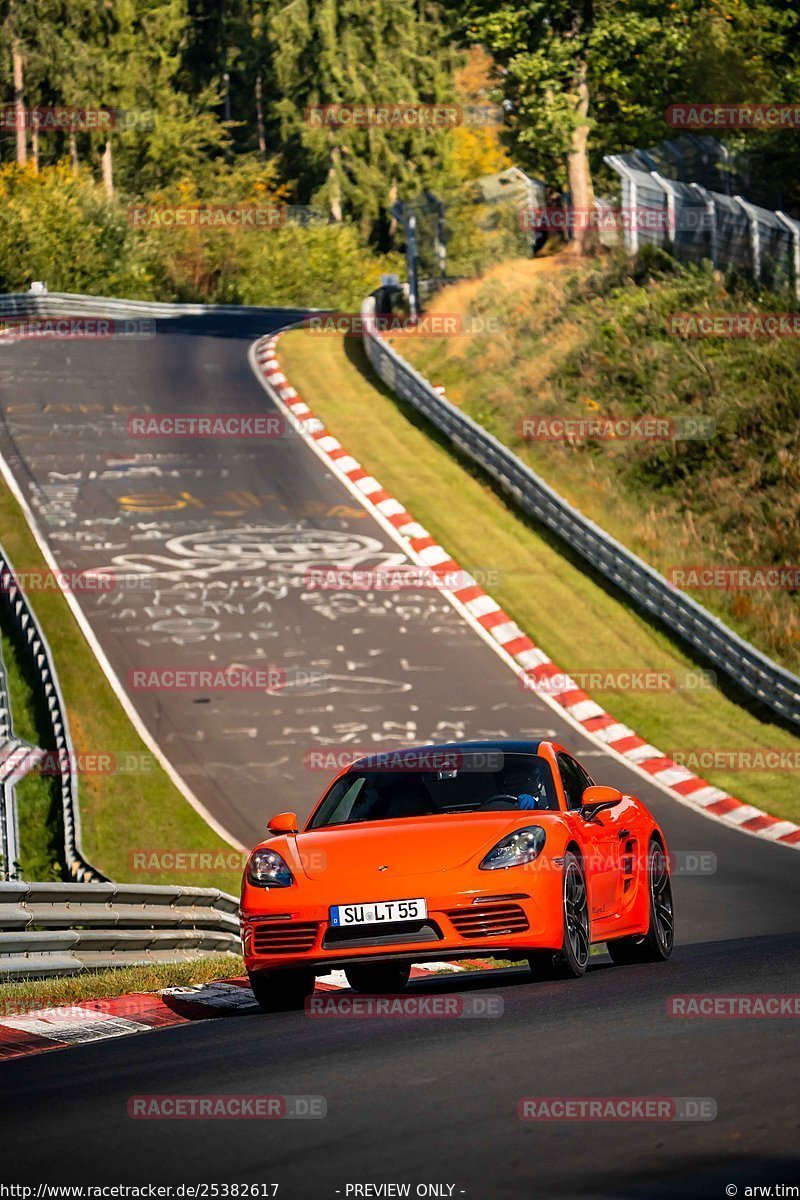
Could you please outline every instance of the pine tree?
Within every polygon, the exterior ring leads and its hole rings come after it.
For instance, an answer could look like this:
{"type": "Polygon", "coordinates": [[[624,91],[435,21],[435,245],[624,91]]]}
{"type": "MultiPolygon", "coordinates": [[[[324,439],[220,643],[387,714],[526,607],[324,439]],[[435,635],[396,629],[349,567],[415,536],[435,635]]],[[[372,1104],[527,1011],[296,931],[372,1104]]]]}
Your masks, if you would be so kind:
{"type": "Polygon", "coordinates": [[[299,191],[324,206],[334,220],[354,216],[366,233],[376,228],[393,196],[418,194],[435,181],[441,165],[446,130],[371,126],[358,128],[315,125],[310,111],[331,104],[361,105],[440,104],[451,100],[453,56],[444,39],[444,29],[411,0],[277,0],[268,28],[273,50],[285,173],[296,180],[299,191]]]}

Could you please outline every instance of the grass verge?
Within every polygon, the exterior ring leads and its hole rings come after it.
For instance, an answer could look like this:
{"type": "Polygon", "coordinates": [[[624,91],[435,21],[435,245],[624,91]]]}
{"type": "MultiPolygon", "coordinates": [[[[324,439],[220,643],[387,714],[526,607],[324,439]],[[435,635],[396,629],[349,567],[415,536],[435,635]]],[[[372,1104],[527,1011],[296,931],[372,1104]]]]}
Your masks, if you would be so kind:
{"type": "Polygon", "coordinates": [[[190,962],[123,967],[94,972],[88,971],[73,975],[50,979],[31,980],[0,984],[0,1024],[4,1015],[11,1015],[37,1007],[49,1007],[72,1004],[92,999],[111,998],[130,993],[153,992],[164,988],[200,984],[244,974],[244,965],[241,957],[230,955],[216,955],[190,962]]]}
{"type": "MultiPolygon", "coordinates": [[[[158,859],[146,859],[146,869],[138,868],[133,856],[136,851],[198,852],[211,854],[211,868],[180,873],[181,884],[211,887],[238,894],[241,869],[214,869],[215,861],[231,849],[187,802],[136,733],[77,624],[62,592],[44,589],[28,597],[51,648],[69,718],[75,752],[110,754],[118,769],[105,774],[82,774],[79,786],[83,849],[90,862],[112,879],[143,884],[176,883],[175,869],[158,869],[158,859]],[[146,767],[131,774],[119,769],[126,757],[146,767]]],[[[0,483],[0,527],[4,546],[17,572],[46,574],[47,568],[24,515],[5,483],[0,483]]],[[[20,786],[21,846],[27,867],[25,878],[38,878],[33,872],[49,870],[53,853],[51,832],[33,841],[29,860],[25,834],[46,815],[56,821],[41,787],[42,778],[32,777],[20,786]]],[[[38,741],[33,723],[26,724],[21,712],[15,715],[17,735],[38,741]]],[[[22,672],[17,680],[9,679],[23,701],[22,672]]],[[[14,656],[10,653],[8,666],[13,668],[14,656]]]]}
{"type": "MultiPolygon", "coordinates": [[[[547,536],[510,508],[475,467],[461,462],[412,408],[392,396],[374,375],[359,343],[349,339],[311,337],[299,329],[281,338],[279,359],[289,380],[344,446],[399,499],[463,567],[497,579],[486,589],[562,669],[570,671],[648,670],[685,683],[697,678],[697,665],[662,632],[595,580],[547,536]]],[[[585,689],[617,718],[666,753],[696,749],[731,750],[768,748],[800,752],[800,739],[746,710],[715,688],[706,688],[650,691],[585,689]]],[[[800,798],[792,771],[746,772],[699,767],[697,772],[742,800],[782,817],[800,821],[800,798]]],[[[520,707],[527,701],[520,691],[520,707]]]]}
{"type": "MultiPolygon", "coordinates": [[[[396,338],[397,349],[434,384],[444,386],[449,399],[505,444],[575,506],[662,573],[705,565],[781,567],[797,563],[800,550],[800,415],[796,339],[785,336],[683,336],[686,314],[776,315],[792,307],[787,295],[760,293],[742,280],[724,280],[709,268],[686,266],[650,246],[632,262],[617,256],[582,263],[568,255],[499,264],[482,279],[454,284],[434,297],[429,311],[470,314],[492,332],[490,336],[396,338]],[[694,423],[693,436],[602,437],[580,432],[577,422],[600,418],[626,421],[646,416],[694,423]],[[533,439],[550,420],[573,420],[571,436],[533,439]]],[[[688,592],[742,635],[794,672],[800,672],[800,593],[795,587],[687,588],[688,592]]]]}
{"type": "MultiPolygon", "coordinates": [[[[63,826],[59,783],[58,778],[31,772],[16,785],[20,848],[19,868],[23,878],[46,882],[66,878],[63,856],[63,826]]],[[[4,626],[2,633],[2,651],[14,736],[45,749],[52,749],[52,733],[37,703],[28,660],[4,610],[0,610],[0,617],[4,626]]]]}

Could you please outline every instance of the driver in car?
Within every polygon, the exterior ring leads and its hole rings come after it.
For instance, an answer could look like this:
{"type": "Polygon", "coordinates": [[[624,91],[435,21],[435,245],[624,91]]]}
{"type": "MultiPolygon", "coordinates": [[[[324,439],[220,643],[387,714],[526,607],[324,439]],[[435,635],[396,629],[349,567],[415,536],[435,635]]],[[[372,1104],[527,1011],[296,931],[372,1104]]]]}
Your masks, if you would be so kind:
{"type": "Polygon", "coordinates": [[[533,772],[518,772],[508,776],[504,783],[508,793],[517,797],[520,809],[531,810],[540,809],[547,809],[551,806],[543,781],[533,772]]]}

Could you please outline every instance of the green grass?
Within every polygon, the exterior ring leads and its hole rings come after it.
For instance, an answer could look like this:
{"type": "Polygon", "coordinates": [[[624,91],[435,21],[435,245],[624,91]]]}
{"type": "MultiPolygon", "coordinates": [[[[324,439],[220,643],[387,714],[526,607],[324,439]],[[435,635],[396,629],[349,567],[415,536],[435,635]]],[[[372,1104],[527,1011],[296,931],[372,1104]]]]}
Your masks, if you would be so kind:
{"type": "MultiPolygon", "coordinates": [[[[279,356],[287,377],[345,447],[396,496],[466,569],[496,572],[499,582],[487,588],[519,624],[564,670],[646,669],[683,675],[697,670],[696,664],[662,632],[602,586],[557,546],[509,507],[477,470],[462,463],[410,407],[395,399],[374,376],[359,344],[351,339],[314,338],[296,330],[280,340],[279,356]]],[[[800,741],[782,728],[747,711],[714,688],[691,691],[603,690],[594,697],[617,718],[666,753],[674,749],[764,747],[798,750],[800,741]]],[[[800,797],[793,773],[706,771],[704,776],[742,800],[782,817],[800,820],[800,797]]]]}
{"type": "MultiPolygon", "coordinates": [[[[239,868],[186,871],[137,869],[131,856],[136,851],[222,852],[230,849],[187,802],[140,739],[119,702],[79,628],[63,595],[54,589],[39,591],[28,597],[50,645],[68,713],[75,751],[111,753],[118,760],[127,753],[144,756],[141,761],[150,769],[136,773],[81,774],[79,786],[83,849],[89,861],[112,879],[147,884],[176,883],[211,887],[237,894],[242,873],[239,868]]],[[[27,878],[52,877],[53,848],[59,820],[40,778],[24,781],[19,790],[22,826],[21,840],[27,878]],[[31,836],[31,828],[41,823],[42,827],[31,836]]],[[[17,572],[44,572],[47,568],[21,510],[4,483],[0,488],[0,527],[3,544],[17,572]]],[[[16,733],[37,743],[35,719],[20,671],[15,670],[14,656],[9,653],[10,685],[14,692],[16,733]]]]}
{"type": "Polygon", "coordinates": [[[74,975],[49,979],[31,980],[0,984],[0,1017],[35,1008],[67,1005],[92,999],[111,998],[130,993],[154,992],[163,988],[205,983],[224,978],[231,978],[244,974],[244,965],[241,957],[230,955],[215,955],[189,962],[124,967],[94,972],[87,971],[74,975]]]}
{"type": "MultiPolygon", "coordinates": [[[[58,778],[31,772],[16,785],[20,846],[20,872],[22,877],[43,882],[65,878],[62,813],[58,778]]],[[[14,735],[36,746],[52,749],[52,734],[35,700],[30,667],[4,609],[0,613],[4,627],[2,634],[2,649],[14,735]]]]}

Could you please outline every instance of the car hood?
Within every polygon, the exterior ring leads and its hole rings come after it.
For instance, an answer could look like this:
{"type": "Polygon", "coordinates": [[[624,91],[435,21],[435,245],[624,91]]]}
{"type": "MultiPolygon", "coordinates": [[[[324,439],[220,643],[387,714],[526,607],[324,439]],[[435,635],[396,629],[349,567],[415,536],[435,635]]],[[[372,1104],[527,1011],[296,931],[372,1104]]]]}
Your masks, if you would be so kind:
{"type": "Polygon", "coordinates": [[[343,876],[350,870],[359,872],[386,868],[387,877],[397,878],[452,870],[478,856],[483,857],[494,844],[514,828],[539,823],[544,814],[499,812],[495,813],[426,817],[363,823],[301,833],[293,840],[304,874],[311,879],[319,879],[327,874],[343,876]]]}

